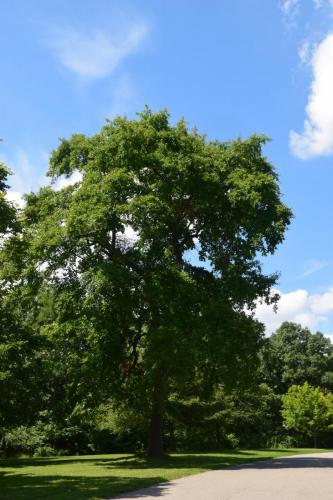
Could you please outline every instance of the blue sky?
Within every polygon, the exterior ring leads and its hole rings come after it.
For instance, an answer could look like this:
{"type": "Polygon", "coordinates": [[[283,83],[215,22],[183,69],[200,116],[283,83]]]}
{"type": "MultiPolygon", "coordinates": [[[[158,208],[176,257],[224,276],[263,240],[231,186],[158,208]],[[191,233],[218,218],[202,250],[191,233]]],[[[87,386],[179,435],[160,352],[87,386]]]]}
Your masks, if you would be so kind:
{"type": "Polygon", "coordinates": [[[0,20],[1,74],[0,83],[0,156],[16,174],[11,180],[11,199],[18,199],[20,193],[36,189],[43,184],[49,154],[57,145],[59,137],[65,137],[74,132],[90,134],[98,131],[106,119],[122,113],[132,118],[147,102],[152,109],[169,108],[173,121],[184,116],[191,125],[195,125],[211,139],[225,140],[254,133],[265,133],[273,139],[264,151],[278,171],[285,202],[292,207],[295,217],[283,245],[265,264],[267,271],[279,270],[281,275],[278,287],[281,297],[278,315],[262,305],[258,307],[258,315],[272,332],[282,320],[292,320],[333,335],[333,266],[331,221],[333,214],[333,0],[167,0],[114,1],[110,0],[11,1],[3,3],[0,20]]]}

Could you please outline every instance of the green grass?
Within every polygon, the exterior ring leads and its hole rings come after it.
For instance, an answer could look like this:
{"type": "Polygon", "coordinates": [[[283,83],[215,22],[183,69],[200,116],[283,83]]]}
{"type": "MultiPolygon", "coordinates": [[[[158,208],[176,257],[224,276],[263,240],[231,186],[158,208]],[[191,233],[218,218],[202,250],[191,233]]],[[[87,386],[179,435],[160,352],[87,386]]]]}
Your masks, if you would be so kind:
{"type": "Polygon", "coordinates": [[[109,498],[120,493],[144,487],[188,475],[219,468],[238,465],[252,461],[289,455],[293,454],[328,450],[287,449],[289,450],[243,450],[221,453],[208,453],[196,454],[190,453],[172,454],[162,459],[154,460],[143,457],[127,454],[101,455],[0,460],[0,500],[37,500],[41,499],[68,500],[87,500],[109,498]]]}

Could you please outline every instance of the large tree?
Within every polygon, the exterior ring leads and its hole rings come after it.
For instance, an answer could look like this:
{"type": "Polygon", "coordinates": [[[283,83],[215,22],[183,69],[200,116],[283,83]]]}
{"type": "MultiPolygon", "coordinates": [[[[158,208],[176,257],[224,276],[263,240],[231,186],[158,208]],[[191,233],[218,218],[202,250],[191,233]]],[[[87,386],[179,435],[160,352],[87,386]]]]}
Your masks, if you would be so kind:
{"type": "Polygon", "coordinates": [[[209,141],[195,130],[189,130],[183,120],[172,126],[167,111],[153,113],[147,108],[136,121],[120,117],[106,124],[98,134],[91,137],[76,135],[62,141],[52,155],[48,172],[55,184],[27,197],[22,234],[7,243],[4,255],[21,255],[7,275],[7,289],[17,287],[20,274],[21,286],[33,288],[33,304],[28,314],[34,314],[34,323],[57,347],[58,364],[73,375],[72,362],[80,375],[74,385],[80,387],[87,403],[102,392],[124,400],[138,411],[150,414],[149,453],[156,456],[163,451],[162,432],[165,403],[173,386],[178,389],[199,372],[209,383],[235,381],[254,363],[263,328],[251,315],[257,298],[272,302],[270,291],[278,275],[264,275],[259,257],[273,253],[283,238],[291,217],[290,210],[282,203],[276,172],[261,152],[266,137],[254,136],[229,142],[209,141]],[[61,189],[56,188],[57,179],[74,175],[78,182],[61,189]]]}

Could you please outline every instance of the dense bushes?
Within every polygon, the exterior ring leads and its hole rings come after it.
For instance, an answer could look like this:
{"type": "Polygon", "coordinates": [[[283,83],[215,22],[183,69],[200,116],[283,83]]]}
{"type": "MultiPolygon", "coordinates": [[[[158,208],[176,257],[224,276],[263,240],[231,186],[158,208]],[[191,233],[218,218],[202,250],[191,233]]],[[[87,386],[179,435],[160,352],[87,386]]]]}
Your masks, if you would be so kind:
{"type": "Polygon", "coordinates": [[[54,423],[45,423],[38,421],[34,426],[20,426],[10,429],[4,429],[2,434],[1,443],[1,448],[4,454],[8,456],[17,455],[22,455],[42,456],[77,453],[86,453],[93,450],[93,446],[89,444],[89,433],[87,429],[83,427],[70,427],[58,428],[54,423]]]}

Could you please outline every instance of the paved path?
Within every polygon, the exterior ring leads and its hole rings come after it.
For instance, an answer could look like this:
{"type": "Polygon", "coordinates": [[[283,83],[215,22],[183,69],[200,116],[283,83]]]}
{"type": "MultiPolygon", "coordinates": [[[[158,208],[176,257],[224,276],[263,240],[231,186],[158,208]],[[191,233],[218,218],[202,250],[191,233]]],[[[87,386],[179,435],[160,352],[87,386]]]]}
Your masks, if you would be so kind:
{"type": "Polygon", "coordinates": [[[274,500],[333,500],[333,453],[323,453],[308,455],[298,455],[258,462],[222,470],[212,471],[190,476],[119,496],[118,499],[135,500],[139,499],[150,500],[274,500]]]}

